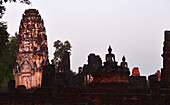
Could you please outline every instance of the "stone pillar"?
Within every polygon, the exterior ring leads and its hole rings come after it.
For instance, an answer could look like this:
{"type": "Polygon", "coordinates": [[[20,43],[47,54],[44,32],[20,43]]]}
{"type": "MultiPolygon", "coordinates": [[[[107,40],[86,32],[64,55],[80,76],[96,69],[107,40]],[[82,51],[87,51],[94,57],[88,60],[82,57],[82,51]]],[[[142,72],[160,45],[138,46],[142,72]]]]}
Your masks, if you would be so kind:
{"type": "Polygon", "coordinates": [[[166,88],[170,88],[170,31],[165,31],[164,44],[162,58],[163,56],[163,69],[161,71],[161,75],[162,87],[166,88]]]}

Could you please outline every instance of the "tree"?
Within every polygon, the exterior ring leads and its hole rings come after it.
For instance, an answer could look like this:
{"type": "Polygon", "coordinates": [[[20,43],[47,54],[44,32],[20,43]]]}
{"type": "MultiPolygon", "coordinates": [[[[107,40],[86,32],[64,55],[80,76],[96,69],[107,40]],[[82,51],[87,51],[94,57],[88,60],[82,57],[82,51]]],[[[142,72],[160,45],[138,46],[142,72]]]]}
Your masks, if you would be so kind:
{"type": "Polygon", "coordinates": [[[69,41],[65,41],[64,43],[59,40],[55,41],[54,44],[55,50],[54,55],[54,59],[52,61],[54,65],[55,63],[56,69],[57,69],[59,65],[59,62],[61,62],[61,57],[63,56],[64,52],[65,51],[66,51],[70,52],[72,47],[69,41]]]}
{"type": "Polygon", "coordinates": [[[0,22],[0,60],[1,58],[2,52],[4,49],[5,47],[6,49],[6,46],[9,40],[8,41],[9,35],[7,31],[7,27],[6,23],[2,22],[0,22]]]}
{"type": "Polygon", "coordinates": [[[6,88],[9,80],[13,80],[14,78],[13,79],[13,74],[12,69],[16,60],[17,44],[17,36],[18,36],[16,32],[15,36],[13,36],[9,38],[9,42],[7,44],[5,49],[3,50],[2,55],[0,61],[0,83],[2,87],[2,88],[6,88]]]}

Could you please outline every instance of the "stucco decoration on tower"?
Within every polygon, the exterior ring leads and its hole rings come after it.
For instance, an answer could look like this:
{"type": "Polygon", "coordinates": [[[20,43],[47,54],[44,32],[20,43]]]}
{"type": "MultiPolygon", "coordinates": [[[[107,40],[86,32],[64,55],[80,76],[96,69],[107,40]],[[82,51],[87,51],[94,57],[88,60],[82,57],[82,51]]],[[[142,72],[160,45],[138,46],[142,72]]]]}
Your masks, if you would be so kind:
{"type": "Polygon", "coordinates": [[[17,46],[18,46],[17,51],[17,58],[13,71],[14,78],[16,82],[16,87],[19,85],[25,85],[27,89],[29,89],[33,87],[41,87],[42,75],[43,69],[42,67],[49,64],[48,55],[47,38],[43,21],[38,11],[39,10],[33,9],[27,9],[29,10],[25,10],[24,14],[23,14],[19,29],[18,41],[17,46]]]}

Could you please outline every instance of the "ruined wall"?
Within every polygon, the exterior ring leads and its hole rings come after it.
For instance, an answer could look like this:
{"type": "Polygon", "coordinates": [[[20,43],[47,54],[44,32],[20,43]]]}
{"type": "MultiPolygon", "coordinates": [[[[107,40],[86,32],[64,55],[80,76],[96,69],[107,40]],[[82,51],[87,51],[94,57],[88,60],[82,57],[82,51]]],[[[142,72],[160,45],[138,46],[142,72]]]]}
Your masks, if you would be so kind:
{"type": "Polygon", "coordinates": [[[161,76],[162,84],[163,87],[170,88],[170,31],[165,31],[165,37],[163,51],[162,58],[163,56],[163,68],[161,72],[161,76]]]}
{"type": "Polygon", "coordinates": [[[25,10],[24,14],[23,14],[19,29],[18,42],[17,47],[18,45],[17,54],[17,59],[13,70],[13,74],[16,82],[16,87],[19,85],[24,85],[27,87],[25,88],[37,87],[41,87],[42,75],[42,66],[47,65],[49,61],[48,60],[48,55],[47,38],[43,21],[38,11],[39,10],[33,9],[27,9],[29,10],[25,10]]]}

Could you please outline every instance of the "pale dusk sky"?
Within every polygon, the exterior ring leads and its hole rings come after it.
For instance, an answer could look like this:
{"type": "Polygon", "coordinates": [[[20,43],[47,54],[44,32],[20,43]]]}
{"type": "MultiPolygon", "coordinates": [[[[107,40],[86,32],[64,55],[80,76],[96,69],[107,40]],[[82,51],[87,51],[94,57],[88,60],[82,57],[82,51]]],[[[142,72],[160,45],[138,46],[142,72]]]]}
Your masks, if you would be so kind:
{"type": "Polygon", "coordinates": [[[163,66],[163,60],[161,56],[163,52],[164,30],[170,30],[170,0],[30,0],[32,3],[32,7],[25,4],[13,3],[9,3],[5,4],[6,8],[6,12],[2,19],[3,21],[7,21],[8,31],[12,37],[16,31],[18,33],[21,19],[25,9],[33,8],[38,9],[41,16],[44,21],[44,25],[46,28],[47,37],[49,52],[49,56],[50,62],[53,57],[54,49],[53,45],[54,41],[59,40],[63,41],[68,40],[73,47],[71,53],[71,69],[77,72],[79,66],[82,66],[87,63],[87,58],[90,53],[94,53],[102,58],[103,63],[105,60],[105,55],[108,51],[107,50],[110,44],[112,47],[112,51],[116,57],[116,62],[117,60],[119,65],[124,54],[127,61],[131,72],[134,67],[139,67],[141,75],[147,76],[154,73],[159,69],[160,71],[163,66]]]}

